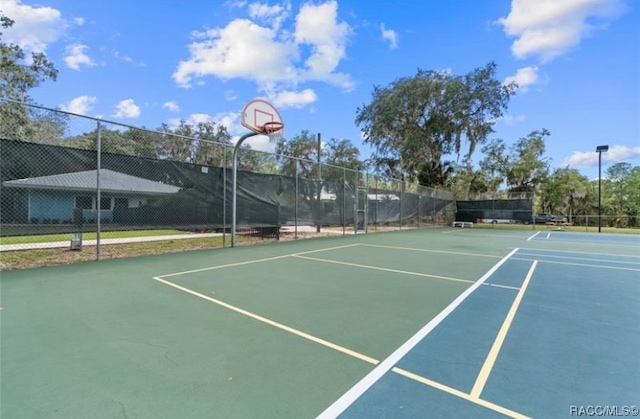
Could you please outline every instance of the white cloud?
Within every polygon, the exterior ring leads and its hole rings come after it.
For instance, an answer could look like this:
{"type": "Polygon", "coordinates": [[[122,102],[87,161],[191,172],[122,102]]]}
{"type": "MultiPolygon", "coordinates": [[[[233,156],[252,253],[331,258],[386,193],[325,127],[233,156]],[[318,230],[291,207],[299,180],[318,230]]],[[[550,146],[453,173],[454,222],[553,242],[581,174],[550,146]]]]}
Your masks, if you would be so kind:
{"type": "Polygon", "coordinates": [[[505,18],[501,18],[497,21],[503,28],[506,34],[516,38],[511,47],[513,55],[517,58],[524,58],[528,56],[538,56],[545,62],[564,54],[572,48],[576,46],[594,30],[596,22],[604,23],[623,12],[622,0],[512,0],[510,14],[505,18]]]}
{"type": "Polygon", "coordinates": [[[515,75],[505,78],[504,83],[507,84],[514,82],[518,85],[518,90],[525,92],[529,90],[529,86],[533,85],[537,83],[539,79],[539,68],[535,66],[527,66],[529,67],[524,67],[517,70],[515,75]]]}
{"type": "Polygon", "coordinates": [[[17,44],[28,52],[45,52],[48,45],[58,40],[64,32],[66,28],[60,11],[51,7],[23,5],[19,0],[0,0],[0,9],[4,15],[15,21],[12,27],[7,29],[2,30],[5,42],[17,44]]]}
{"type": "Polygon", "coordinates": [[[334,72],[341,60],[346,57],[346,44],[348,37],[351,33],[351,27],[345,22],[338,22],[337,13],[338,6],[337,2],[332,0],[318,5],[304,4],[296,17],[295,32],[295,40],[298,45],[305,44],[311,45],[313,53],[307,59],[305,63],[306,69],[301,78],[305,80],[317,80],[330,82],[348,90],[354,87],[348,75],[334,72]]]}
{"type": "Polygon", "coordinates": [[[84,25],[85,21],[85,19],[81,17],[75,17],[73,20],[74,24],[80,26],[84,25]]]}
{"type": "Polygon", "coordinates": [[[82,115],[87,115],[89,111],[93,108],[93,106],[98,99],[94,96],[83,95],[75,98],[70,101],[66,104],[59,107],[64,111],[82,115]]]}
{"type": "Polygon", "coordinates": [[[163,104],[163,108],[167,109],[172,112],[178,112],[180,108],[179,108],[178,104],[174,101],[168,101],[163,104]]]}
{"type": "Polygon", "coordinates": [[[64,60],[68,67],[74,70],[80,70],[80,67],[83,66],[91,67],[96,65],[94,61],[87,55],[85,54],[85,50],[89,48],[85,45],[79,44],[74,44],[66,47],[65,52],[64,60]]]}
{"type": "Polygon", "coordinates": [[[381,31],[382,39],[388,42],[391,49],[396,49],[398,46],[398,35],[396,31],[391,29],[386,29],[384,24],[382,24],[381,27],[381,31]]]}
{"type": "Polygon", "coordinates": [[[229,101],[233,101],[237,99],[238,97],[236,93],[232,90],[229,90],[225,92],[225,100],[229,101]]]}
{"type": "Polygon", "coordinates": [[[311,89],[306,89],[302,91],[280,91],[269,96],[269,99],[275,107],[283,108],[301,108],[316,101],[317,97],[316,93],[311,89]]]}
{"type": "Polygon", "coordinates": [[[505,123],[507,125],[513,125],[514,123],[521,122],[526,120],[526,116],[522,114],[514,115],[506,114],[501,117],[497,119],[497,121],[501,121],[505,123]]]}
{"type": "Polygon", "coordinates": [[[141,112],[139,107],[135,104],[133,99],[124,99],[117,104],[115,110],[114,117],[121,118],[130,118],[134,119],[140,116],[141,112]]]}
{"type": "Polygon", "coordinates": [[[262,27],[247,19],[238,19],[229,23],[225,28],[209,30],[203,33],[193,34],[199,40],[189,45],[190,57],[187,61],[181,61],[173,75],[174,80],[182,87],[190,87],[193,78],[213,75],[222,79],[241,78],[253,80],[261,84],[265,84],[295,77],[295,70],[290,64],[291,59],[297,54],[294,44],[276,41],[276,32],[269,28],[262,27]]]}
{"type": "MultiPolygon", "coordinates": [[[[616,145],[609,148],[607,152],[602,152],[602,162],[616,163],[621,162],[640,157],[640,147],[632,147],[616,145]]],[[[594,151],[588,152],[580,151],[574,153],[564,161],[564,164],[574,168],[585,168],[597,166],[599,156],[594,147],[594,151]]]]}
{"type": "Polygon", "coordinates": [[[271,6],[265,3],[250,3],[248,6],[248,12],[250,18],[263,21],[271,25],[275,30],[279,29],[283,21],[288,17],[291,10],[291,3],[286,3],[279,5],[275,5],[271,6]]]}
{"type": "Polygon", "coordinates": [[[239,78],[250,80],[257,84],[258,91],[275,93],[295,89],[298,84],[307,81],[322,81],[336,85],[346,90],[353,89],[353,83],[348,75],[336,71],[339,64],[346,56],[346,43],[351,30],[347,23],[338,21],[336,1],[332,0],[319,4],[304,4],[295,17],[295,24],[290,29],[281,29],[282,22],[289,17],[291,7],[288,2],[273,6],[260,3],[252,3],[247,6],[250,19],[235,19],[222,28],[217,28],[191,34],[194,40],[189,46],[189,58],[179,63],[173,75],[175,82],[182,87],[190,87],[203,77],[214,76],[224,80],[239,78]],[[267,21],[269,25],[263,26],[253,20],[267,21]]]}
{"type": "Polygon", "coordinates": [[[141,67],[145,67],[145,64],[140,62],[136,62],[134,59],[127,55],[121,53],[120,51],[116,50],[112,50],[112,54],[116,59],[141,67]]]}

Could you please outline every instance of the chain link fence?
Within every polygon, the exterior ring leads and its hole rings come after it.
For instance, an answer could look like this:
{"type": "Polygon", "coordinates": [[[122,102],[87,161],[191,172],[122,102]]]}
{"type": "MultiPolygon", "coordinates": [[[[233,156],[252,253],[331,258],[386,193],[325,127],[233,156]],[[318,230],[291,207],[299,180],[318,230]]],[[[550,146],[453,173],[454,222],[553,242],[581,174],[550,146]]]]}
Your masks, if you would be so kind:
{"type": "MultiPolygon", "coordinates": [[[[27,257],[29,249],[37,260],[31,264],[46,263],[47,258],[58,263],[229,246],[232,221],[232,164],[233,144],[202,140],[195,136],[180,136],[168,129],[150,130],[31,105],[0,101],[0,254],[3,266],[14,266],[13,260],[27,257]]],[[[238,156],[236,221],[237,246],[267,241],[357,234],[370,232],[449,225],[455,216],[455,202],[451,194],[367,173],[245,148],[240,148],[238,156]]]]}

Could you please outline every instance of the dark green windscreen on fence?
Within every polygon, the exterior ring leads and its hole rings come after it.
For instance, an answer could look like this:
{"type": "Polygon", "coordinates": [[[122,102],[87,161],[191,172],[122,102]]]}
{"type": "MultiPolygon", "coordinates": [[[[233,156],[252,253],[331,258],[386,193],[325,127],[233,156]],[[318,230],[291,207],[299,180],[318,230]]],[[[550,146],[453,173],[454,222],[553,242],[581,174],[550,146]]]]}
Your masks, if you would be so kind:
{"type": "MultiPolygon", "coordinates": [[[[99,213],[102,230],[130,228],[174,228],[196,230],[228,229],[231,224],[232,196],[232,172],[227,161],[227,168],[133,155],[100,152],[100,169],[98,173],[98,154],[95,150],[0,139],[0,189],[0,219],[3,235],[37,234],[40,226],[48,226],[48,231],[62,232],[73,231],[81,220],[83,225],[95,225],[99,213]]],[[[365,217],[368,225],[403,224],[441,224],[450,222],[455,204],[449,194],[426,188],[410,192],[373,178],[367,179],[365,174],[337,168],[325,167],[322,181],[295,174],[291,176],[239,170],[237,186],[237,227],[273,227],[287,225],[364,226],[365,217]]]]}
{"type": "Polygon", "coordinates": [[[481,200],[456,201],[456,221],[481,222],[502,222],[529,223],[532,219],[533,199],[487,199],[481,200]]]}

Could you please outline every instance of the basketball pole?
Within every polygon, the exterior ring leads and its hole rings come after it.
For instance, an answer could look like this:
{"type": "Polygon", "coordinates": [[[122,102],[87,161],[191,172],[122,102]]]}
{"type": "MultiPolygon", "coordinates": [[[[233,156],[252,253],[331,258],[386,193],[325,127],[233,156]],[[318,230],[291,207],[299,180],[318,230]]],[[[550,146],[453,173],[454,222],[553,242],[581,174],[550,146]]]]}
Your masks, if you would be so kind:
{"type": "Polygon", "coordinates": [[[246,134],[245,134],[239,139],[234,148],[233,154],[232,171],[232,217],[231,240],[231,248],[235,247],[236,241],[236,220],[237,198],[237,157],[238,151],[242,143],[247,139],[258,134],[257,132],[251,132],[246,134]]]}

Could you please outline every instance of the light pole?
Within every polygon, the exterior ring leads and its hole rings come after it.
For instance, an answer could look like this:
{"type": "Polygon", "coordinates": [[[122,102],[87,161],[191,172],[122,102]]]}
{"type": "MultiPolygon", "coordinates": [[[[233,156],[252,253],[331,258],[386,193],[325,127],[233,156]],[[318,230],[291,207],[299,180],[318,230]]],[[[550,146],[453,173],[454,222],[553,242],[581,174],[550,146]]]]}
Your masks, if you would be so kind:
{"type": "Polygon", "coordinates": [[[599,155],[598,166],[599,170],[598,185],[598,232],[601,233],[601,167],[602,153],[607,151],[609,147],[608,145],[600,145],[602,146],[597,146],[596,151],[599,155]]]}

